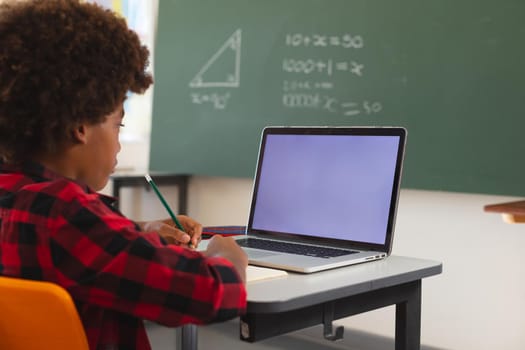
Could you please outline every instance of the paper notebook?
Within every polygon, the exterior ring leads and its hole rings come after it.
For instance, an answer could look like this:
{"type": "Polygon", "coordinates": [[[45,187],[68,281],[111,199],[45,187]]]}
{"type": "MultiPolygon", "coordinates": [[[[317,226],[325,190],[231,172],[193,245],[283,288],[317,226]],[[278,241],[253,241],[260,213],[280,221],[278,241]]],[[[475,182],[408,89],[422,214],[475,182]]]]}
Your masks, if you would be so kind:
{"type": "MultiPolygon", "coordinates": [[[[246,271],[246,282],[253,282],[272,279],[285,277],[289,275],[286,271],[282,270],[264,267],[249,265],[246,271]]],[[[213,231],[214,234],[227,235],[229,234],[225,232],[237,232],[237,230],[242,228],[244,231],[245,227],[243,226],[214,226],[213,230],[207,231],[210,227],[206,227],[203,229],[203,233],[213,231]],[[234,231],[230,230],[230,228],[234,228],[234,231]]],[[[203,251],[207,248],[208,240],[206,239],[201,242],[198,248],[199,251],[203,251]]]]}
{"type": "Polygon", "coordinates": [[[249,265],[246,271],[246,278],[247,282],[252,282],[272,279],[285,277],[289,274],[286,271],[282,270],[275,269],[249,265]]]}

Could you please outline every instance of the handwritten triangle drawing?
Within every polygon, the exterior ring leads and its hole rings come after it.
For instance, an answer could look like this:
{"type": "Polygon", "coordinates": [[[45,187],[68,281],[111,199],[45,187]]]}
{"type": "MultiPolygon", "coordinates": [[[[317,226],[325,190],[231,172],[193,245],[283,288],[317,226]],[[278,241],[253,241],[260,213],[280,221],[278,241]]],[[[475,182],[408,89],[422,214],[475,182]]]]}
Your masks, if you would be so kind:
{"type": "Polygon", "coordinates": [[[193,88],[218,87],[240,87],[240,71],[241,49],[241,29],[237,29],[225,42],[222,46],[208,61],[200,70],[190,82],[189,86],[193,88]]]}

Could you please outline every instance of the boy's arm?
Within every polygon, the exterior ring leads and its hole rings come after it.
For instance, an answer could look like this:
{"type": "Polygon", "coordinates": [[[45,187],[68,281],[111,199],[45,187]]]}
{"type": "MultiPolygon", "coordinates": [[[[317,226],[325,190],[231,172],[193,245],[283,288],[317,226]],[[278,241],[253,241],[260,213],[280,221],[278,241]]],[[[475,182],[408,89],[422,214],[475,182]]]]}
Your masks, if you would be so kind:
{"type": "Polygon", "coordinates": [[[111,211],[100,203],[83,204],[77,209],[69,207],[75,213],[70,216],[60,225],[51,238],[51,246],[53,263],[59,284],[65,287],[75,300],[122,312],[170,326],[178,326],[188,323],[200,324],[230,319],[244,313],[246,305],[246,290],[242,279],[230,261],[218,256],[206,257],[202,253],[178,246],[165,246],[158,234],[138,232],[131,221],[111,211]]]}

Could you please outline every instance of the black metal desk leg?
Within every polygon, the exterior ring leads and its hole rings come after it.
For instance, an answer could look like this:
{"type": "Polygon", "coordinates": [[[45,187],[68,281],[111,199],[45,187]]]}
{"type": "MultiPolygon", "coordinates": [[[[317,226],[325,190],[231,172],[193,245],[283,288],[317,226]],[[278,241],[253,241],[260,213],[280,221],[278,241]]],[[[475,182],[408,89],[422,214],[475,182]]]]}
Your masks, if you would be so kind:
{"type": "Polygon", "coordinates": [[[408,297],[406,301],[396,304],[396,311],[395,350],[420,350],[421,316],[421,280],[418,280],[411,283],[408,293],[408,297]]]}
{"type": "Polygon", "coordinates": [[[176,350],[197,350],[197,325],[186,325],[177,329],[176,336],[177,339],[176,350]]]}

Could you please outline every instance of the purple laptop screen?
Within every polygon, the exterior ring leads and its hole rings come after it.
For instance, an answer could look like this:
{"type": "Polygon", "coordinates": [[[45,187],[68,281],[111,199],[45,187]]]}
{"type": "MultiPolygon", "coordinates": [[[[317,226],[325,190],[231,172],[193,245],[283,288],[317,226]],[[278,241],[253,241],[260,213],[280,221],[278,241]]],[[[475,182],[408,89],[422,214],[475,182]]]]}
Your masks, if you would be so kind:
{"type": "Polygon", "coordinates": [[[386,237],[400,138],[395,136],[325,135],[267,135],[264,151],[264,157],[260,166],[260,175],[254,208],[252,225],[254,229],[298,234],[379,244],[383,244],[386,237]]]}

